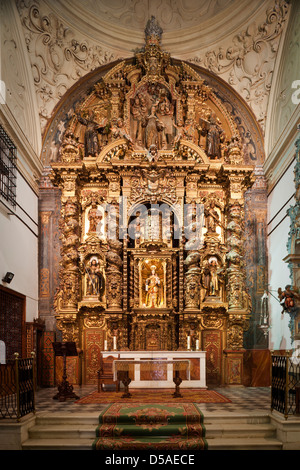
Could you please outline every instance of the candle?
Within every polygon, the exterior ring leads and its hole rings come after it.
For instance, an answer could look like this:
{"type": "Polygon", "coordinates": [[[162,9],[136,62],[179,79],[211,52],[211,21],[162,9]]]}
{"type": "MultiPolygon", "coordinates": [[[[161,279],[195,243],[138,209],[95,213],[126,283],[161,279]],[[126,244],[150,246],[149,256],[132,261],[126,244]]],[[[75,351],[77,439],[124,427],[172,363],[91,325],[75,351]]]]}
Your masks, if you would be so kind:
{"type": "Polygon", "coordinates": [[[115,335],[113,338],[113,349],[116,350],[117,348],[117,343],[116,339],[117,339],[115,335]]]}
{"type": "Polygon", "coordinates": [[[199,348],[199,341],[197,338],[196,343],[196,349],[198,352],[199,348]]]}
{"type": "Polygon", "coordinates": [[[190,336],[187,336],[187,349],[190,350],[190,336]]]}
{"type": "Polygon", "coordinates": [[[107,340],[104,340],[104,349],[106,352],[107,348],[107,340]]]}

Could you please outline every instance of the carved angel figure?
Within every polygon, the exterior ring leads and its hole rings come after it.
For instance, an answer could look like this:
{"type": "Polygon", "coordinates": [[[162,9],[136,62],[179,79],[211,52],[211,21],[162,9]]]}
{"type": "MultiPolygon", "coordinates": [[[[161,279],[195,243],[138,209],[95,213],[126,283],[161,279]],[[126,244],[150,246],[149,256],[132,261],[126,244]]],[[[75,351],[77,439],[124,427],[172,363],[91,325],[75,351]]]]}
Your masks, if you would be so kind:
{"type": "Polygon", "coordinates": [[[283,292],[281,288],[278,288],[278,296],[280,301],[283,308],[282,313],[287,312],[291,313],[295,312],[298,308],[295,301],[300,300],[300,295],[296,292],[291,289],[291,285],[286,285],[284,290],[283,292]]]}
{"type": "Polygon", "coordinates": [[[133,146],[133,142],[121,118],[118,118],[115,126],[111,128],[111,134],[113,139],[119,139],[124,138],[127,142],[129,146],[133,146]]]}

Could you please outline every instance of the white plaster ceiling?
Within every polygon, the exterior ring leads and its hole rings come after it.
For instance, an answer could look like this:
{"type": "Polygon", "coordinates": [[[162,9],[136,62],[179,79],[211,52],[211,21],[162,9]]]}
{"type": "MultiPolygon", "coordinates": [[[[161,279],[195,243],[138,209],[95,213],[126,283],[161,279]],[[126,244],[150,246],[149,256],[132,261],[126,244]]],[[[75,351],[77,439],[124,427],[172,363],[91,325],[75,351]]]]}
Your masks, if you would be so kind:
{"type": "Polygon", "coordinates": [[[101,42],[112,46],[131,51],[144,44],[144,31],[147,21],[153,14],[163,30],[163,45],[168,48],[169,52],[179,54],[188,48],[191,52],[209,44],[216,43],[239,29],[252,18],[256,16],[260,9],[265,10],[269,2],[264,0],[211,0],[76,0],[44,0],[51,10],[55,12],[65,23],[93,38],[101,37],[101,42]]]}

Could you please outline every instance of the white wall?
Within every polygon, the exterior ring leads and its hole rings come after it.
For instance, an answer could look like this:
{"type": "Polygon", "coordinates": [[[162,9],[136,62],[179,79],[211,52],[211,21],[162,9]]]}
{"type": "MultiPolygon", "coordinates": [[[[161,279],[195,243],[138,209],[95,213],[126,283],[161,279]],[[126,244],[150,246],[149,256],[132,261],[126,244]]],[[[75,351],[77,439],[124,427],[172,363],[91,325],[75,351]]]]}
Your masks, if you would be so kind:
{"type": "Polygon", "coordinates": [[[295,143],[299,135],[297,125],[300,121],[300,105],[292,99],[294,90],[291,83],[300,78],[299,59],[299,34],[300,4],[298,0],[292,0],[291,5],[291,11],[284,41],[280,46],[282,53],[275,64],[272,85],[269,102],[265,138],[266,159],[264,167],[269,186],[268,209],[268,251],[269,273],[270,308],[271,326],[269,337],[269,349],[289,349],[293,347],[288,326],[290,318],[288,314],[281,314],[282,308],[278,301],[278,287],[284,289],[286,285],[291,283],[289,266],[283,259],[288,255],[287,244],[290,227],[290,218],[287,214],[287,209],[295,204],[294,194],[295,194],[294,172],[295,160],[295,143]]]}
{"type": "MultiPolygon", "coordinates": [[[[19,16],[14,2],[0,1],[0,78],[1,82],[0,113],[0,123],[17,148],[17,185],[16,198],[17,204],[14,215],[9,215],[9,210],[0,201],[0,284],[26,296],[26,321],[29,322],[38,317],[38,198],[38,186],[37,181],[41,174],[42,166],[39,157],[41,146],[41,132],[31,67],[28,58],[23,34],[19,16]],[[14,278],[10,284],[3,283],[2,278],[9,271],[14,273],[14,278]]],[[[7,206],[7,201],[3,201],[7,206]]]]}
{"type": "MultiPolygon", "coordinates": [[[[26,296],[26,321],[33,321],[33,319],[38,317],[38,208],[38,197],[19,172],[17,172],[17,186],[16,197],[17,205],[15,209],[15,215],[10,215],[10,213],[0,201],[0,284],[26,296]],[[14,277],[10,284],[5,283],[1,280],[8,271],[14,273],[14,277]]],[[[8,208],[8,204],[4,201],[8,208]]]]}
{"type": "Polygon", "coordinates": [[[284,290],[285,286],[291,283],[290,275],[290,271],[287,263],[283,261],[288,252],[286,247],[290,225],[290,218],[287,214],[287,209],[295,203],[294,195],[295,191],[294,181],[294,162],[277,183],[269,195],[268,202],[268,251],[269,273],[269,285],[270,319],[271,329],[269,335],[269,349],[291,349],[290,331],[288,325],[290,318],[288,314],[281,314],[282,310],[278,297],[278,288],[280,287],[284,290]]]}

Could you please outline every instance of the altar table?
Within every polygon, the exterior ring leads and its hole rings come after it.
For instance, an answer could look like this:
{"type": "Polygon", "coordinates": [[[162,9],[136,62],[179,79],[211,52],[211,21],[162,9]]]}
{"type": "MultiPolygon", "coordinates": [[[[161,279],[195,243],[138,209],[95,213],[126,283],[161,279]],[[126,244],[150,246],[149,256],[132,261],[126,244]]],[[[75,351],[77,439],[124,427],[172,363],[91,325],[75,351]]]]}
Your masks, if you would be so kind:
{"type": "Polygon", "coordinates": [[[121,380],[125,388],[125,391],[123,395],[124,398],[128,398],[132,396],[129,392],[129,385],[132,381],[130,376],[135,373],[130,366],[134,365],[142,365],[151,372],[161,365],[172,365],[172,371],[173,381],[175,385],[175,392],[173,393],[173,397],[183,397],[180,393],[180,386],[182,382],[182,371],[187,373],[188,380],[190,376],[190,360],[158,360],[154,359],[144,360],[138,360],[124,359],[122,360],[115,360],[113,363],[113,368],[114,380],[121,380]]]}
{"type": "Polygon", "coordinates": [[[168,363],[168,361],[179,361],[190,360],[190,365],[189,370],[187,375],[182,377],[181,388],[207,388],[206,383],[206,351],[102,351],[101,353],[104,359],[111,356],[118,360],[131,360],[133,372],[130,386],[133,388],[174,388],[173,375],[173,366],[172,362],[168,363]],[[157,368],[165,370],[160,374],[152,378],[145,368],[146,361],[159,361],[157,368]],[[133,361],[137,361],[135,365],[133,361]]]}

